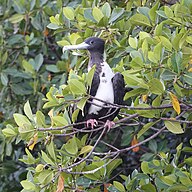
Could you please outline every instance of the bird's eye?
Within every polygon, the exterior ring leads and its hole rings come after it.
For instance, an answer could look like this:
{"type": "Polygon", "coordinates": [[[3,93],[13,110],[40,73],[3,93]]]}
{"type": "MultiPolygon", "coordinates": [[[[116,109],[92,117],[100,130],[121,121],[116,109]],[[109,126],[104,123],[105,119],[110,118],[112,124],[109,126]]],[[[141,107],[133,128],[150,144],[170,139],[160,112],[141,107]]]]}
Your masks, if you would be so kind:
{"type": "Polygon", "coordinates": [[[91,41],[90,44],[93,44],[94,42],[95,41],[91,41]]]}

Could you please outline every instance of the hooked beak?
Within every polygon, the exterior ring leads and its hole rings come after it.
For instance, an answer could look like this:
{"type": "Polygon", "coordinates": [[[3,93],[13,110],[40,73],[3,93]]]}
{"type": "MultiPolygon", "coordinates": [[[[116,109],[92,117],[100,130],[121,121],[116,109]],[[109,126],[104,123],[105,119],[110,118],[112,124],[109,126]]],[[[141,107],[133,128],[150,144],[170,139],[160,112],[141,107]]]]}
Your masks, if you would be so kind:
{"type": "Polygon", "coordinates": [[[84,42],[83,43],[76,45],[70,45],[64,46],[62,50],[63,52],[63,53],[67,50],[81,49],[87,49],[90,45],[84,42]]]}

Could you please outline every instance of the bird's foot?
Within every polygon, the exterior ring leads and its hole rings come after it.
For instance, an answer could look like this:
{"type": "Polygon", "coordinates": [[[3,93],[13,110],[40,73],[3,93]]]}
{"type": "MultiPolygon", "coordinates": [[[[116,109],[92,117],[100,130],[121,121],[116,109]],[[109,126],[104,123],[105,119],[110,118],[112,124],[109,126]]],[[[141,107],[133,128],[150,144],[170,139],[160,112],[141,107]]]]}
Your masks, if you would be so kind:
{"type": "Polygon", "coordinates": [[[92,129],[98,125],[98,123],[96,119],[90,119],[86,121],[86,125],[87,127],[91,127],[92,129]]]}
{"type": "Polygon", "coordinates": [[[113,121],[107,120],[104,126],[106,129],[107,127],[107,132],[111,131],[110,130],[115,124],[113,121]]]}

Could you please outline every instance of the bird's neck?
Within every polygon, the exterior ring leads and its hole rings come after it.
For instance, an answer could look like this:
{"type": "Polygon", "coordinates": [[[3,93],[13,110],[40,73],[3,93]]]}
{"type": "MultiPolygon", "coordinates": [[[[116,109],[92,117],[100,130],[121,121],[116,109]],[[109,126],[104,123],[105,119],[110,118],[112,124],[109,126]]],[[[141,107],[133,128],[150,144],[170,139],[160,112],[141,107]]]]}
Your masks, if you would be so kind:
{"type": "Polygon", "coordinates": [[[88,67],[90,70],[95,64],[96,66],[96,70],[99,74],[102,70],[101,65],[104,61],[103,54],[102,54],[98,52],[92,52],[90,55],[90,57],[88,67]]]}

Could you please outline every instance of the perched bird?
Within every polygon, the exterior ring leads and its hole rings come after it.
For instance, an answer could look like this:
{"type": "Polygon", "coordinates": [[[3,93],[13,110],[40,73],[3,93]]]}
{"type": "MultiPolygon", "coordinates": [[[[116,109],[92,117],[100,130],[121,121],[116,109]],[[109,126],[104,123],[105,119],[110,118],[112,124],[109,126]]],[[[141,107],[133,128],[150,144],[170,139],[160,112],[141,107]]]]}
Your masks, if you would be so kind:
{"type": "Polygon", "coordinates": [[[98,125],[98,121],[102,121],[106,124],[104,126],[109,129],[114,125],[113,119],[116,117],[119,112],[119,108],[112,107],[105,107],[110,105],[108,103],[117,104],[122,104],[125,92],[125,88],[124,79],[122,74],[118,72],[114,73],[108,64],[104,60],[104,49],[105,43],[103,39],[95,37],[91,37],[86,39],[83,43],[76,45],[69,45],[63,47],[63,52],[67,50],[81,49],[85,49],[89,51],[90,55],[89,54],[88,72],[95,64],[96,66],[95,71],[89,92],[89,94],[96,98],[90,98],[86,104],[84,108],[84,113],[80,112],[77,118],[77,122],[86,121],[87,127],[91,126],[93,128],[98,125]]]}

